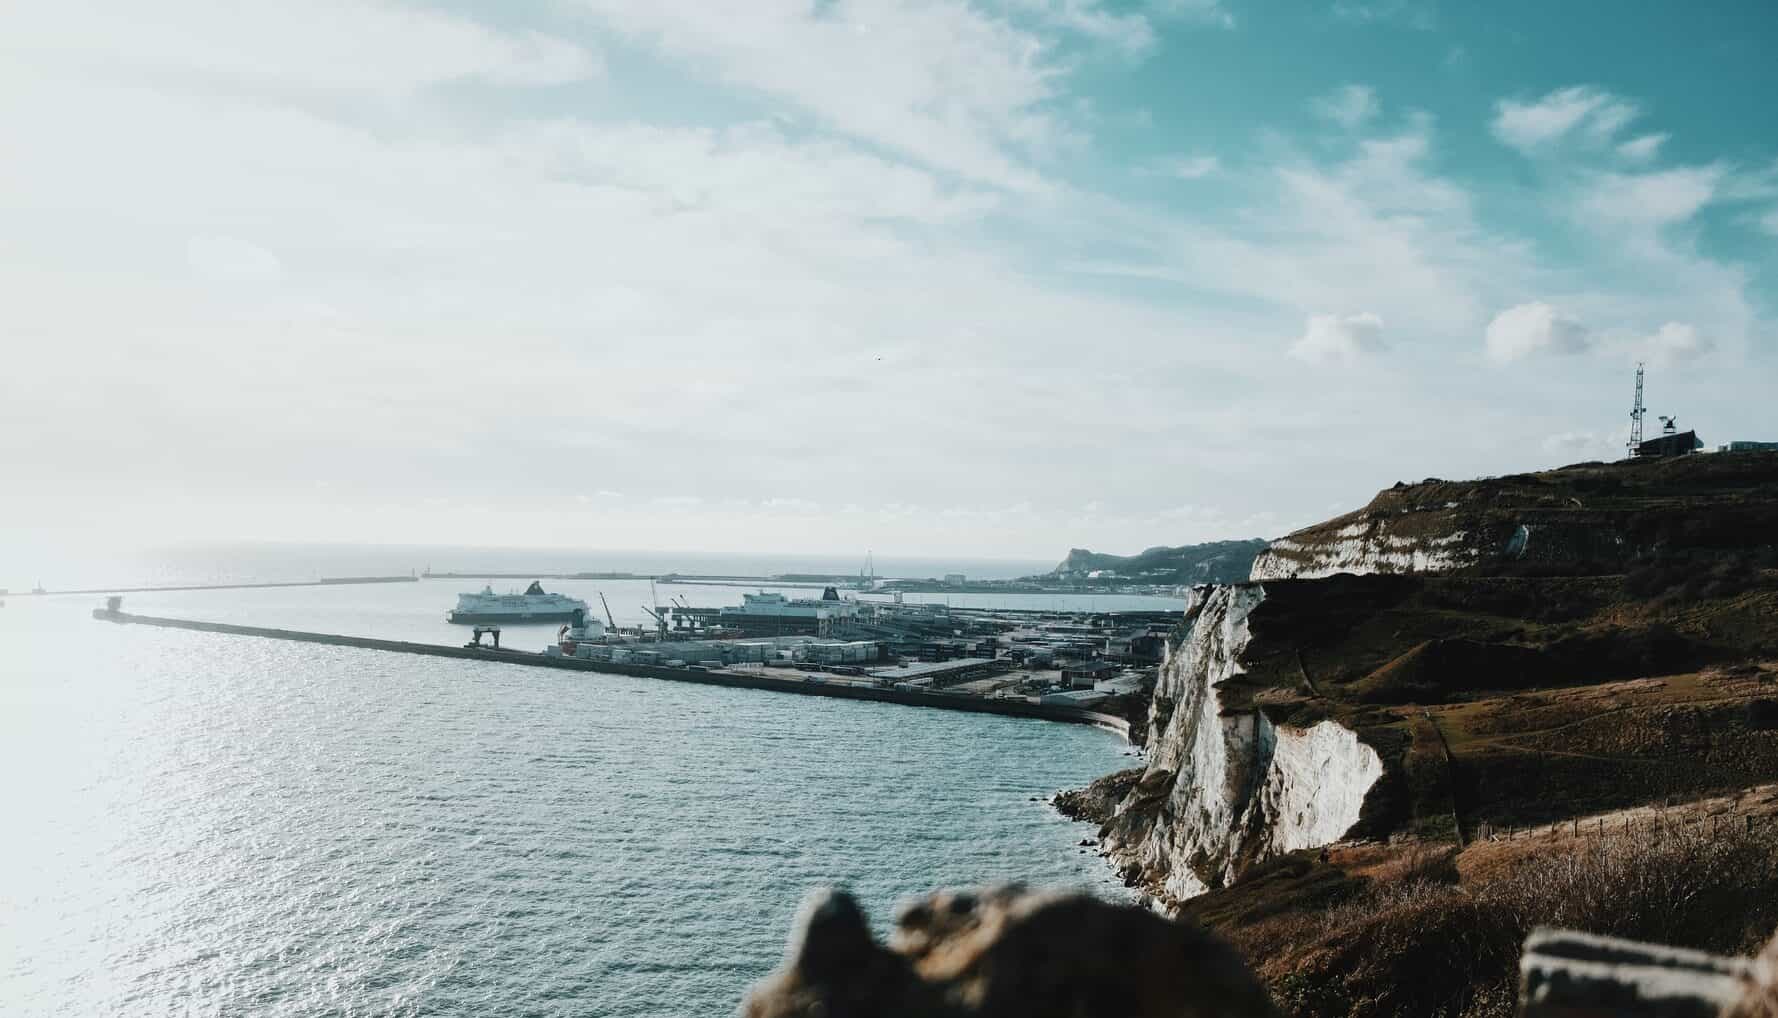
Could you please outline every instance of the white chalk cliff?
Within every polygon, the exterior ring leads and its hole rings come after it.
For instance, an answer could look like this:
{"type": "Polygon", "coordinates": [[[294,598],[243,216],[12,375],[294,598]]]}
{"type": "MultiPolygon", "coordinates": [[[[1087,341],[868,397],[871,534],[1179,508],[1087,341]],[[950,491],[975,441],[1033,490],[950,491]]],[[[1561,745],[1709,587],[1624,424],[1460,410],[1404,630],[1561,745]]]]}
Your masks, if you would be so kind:
{"type": "Polygon", "coordinates": [[[1656,467],[1636,473],[1579,470],[1462,482],[1432,479],[1416,484],[1398,484],[1381,492],[1364,508],[1303,528],[1277,540],[1254,558],[1249,580],[1322,579],[1339,573],[1430,574],[1513,562],[1620,567],[1658,541],[1660,498],[1688,497],[1684,472],[1664,483],[1656,467]],[[1651,486],[1632,498],[1625,478],[1651,486]],[[1629,538],[1640,531],[1640,545],[1629,538]]]}
{"type": "Polygon", "coordinates": [[[1196,588],[1188,604],[1183,638],[1170,643],[1158,680],[1149,731],[1150,758],[1142,780],[1106,826],[1105,847],[1114,861],[1163,900],[1178,901],[1233,882],[1247,866],[1282,853],[1329,844],[1341,838],[1359,820],[1366,794],[1384,771],[1380,756],[1349,730],[1330,720],[1305,728],[1277,727],[1255,707],[1227,707],[1218,686],[1243,672],[1241,657],[1251,638],[1248,618],[1266,597],[1263,584],[1196,588]]]}
{"type": "Polygon", "coordinates": [[[1255,558],[1250,577],[1254,581],[1322,578],[1342,573],[1436,573],[1471,565],[1480,559],[1484,550],[1467,541],[1468,533],[1460,530],[1430,538],[1404,537],[1389,533],[1385,520],[1374,519],[1351,523],[1318,540],[1299,539],[1294,535],[1276,540],[1255,558]]]}

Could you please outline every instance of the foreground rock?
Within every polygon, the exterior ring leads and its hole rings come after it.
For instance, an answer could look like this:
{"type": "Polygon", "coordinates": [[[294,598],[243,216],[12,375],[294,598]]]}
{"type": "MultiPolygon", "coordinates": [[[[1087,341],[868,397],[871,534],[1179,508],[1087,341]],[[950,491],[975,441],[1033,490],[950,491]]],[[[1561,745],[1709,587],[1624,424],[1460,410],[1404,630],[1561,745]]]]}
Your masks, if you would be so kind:
{"type": "Polygon", "coordinates": [[[1778,937],[1759,958],[1751,960],[1566,931],[1538,930],[1528,939],[1521,961],[1520,1011],[1524,1018],[1573,1018],[1598,1015],[1644,1018],[1778,1018],[1778,937]]]}
{"type": "MultiPolygon", "coordinates": [[[[1149,912],[1084,896],[999,888],[978,892],[941,892],[905,908],[887,947],[875,941],[857,903],[845,893],[819,892],[807,902],[783,965],[751,991],[741,1009],[742,1018],[1140,1018],[1277,1018],[1281,1013],[1232,947],[1198,927],[1164,920],[1149,912]]],[[[1778,937],[1755,960],[1568,931],[1539,929],[1523,943],[1517,1012],[1525,1018],[1778,1018],[1778,937]]]]}
{"type": "Polygon", "coordinates": [[[1085,895],[1033,892],[1015,888],[939,893],[903,909],[888,947],[875,942],[859,905],[843,892],[821,892],[809,899],[783,966],[751,991],[740,1012],[749,1018],[1080,1018],[1096,1014],[1129,1018],[1273,1018],[1279,1014],[1258,982],[1227,943],[1201,929],[1165,920],[1138,908],[1107,903],[1085,895]]]}
{"type": "Polygon", "coordinates": [[[1728,1013],[1727,1018],[1778,1018],[1778,934],[1755,962],[1751,975],[1750,983],[1744,996],[1728,1013]]]}

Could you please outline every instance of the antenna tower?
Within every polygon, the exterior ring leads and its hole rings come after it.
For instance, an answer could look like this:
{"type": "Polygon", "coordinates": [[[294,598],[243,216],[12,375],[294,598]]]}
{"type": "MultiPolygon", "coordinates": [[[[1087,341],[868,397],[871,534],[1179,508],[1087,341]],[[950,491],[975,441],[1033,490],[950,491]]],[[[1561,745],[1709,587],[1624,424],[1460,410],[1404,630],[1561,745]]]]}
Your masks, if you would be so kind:
{"type": "Polygon", "coordinates": [[[1631,420],[1630,438],[1627,444],[1627,453],[1630,458],[1635,456],[1643,440],[1643,419],[1646,412],[1643,401],[1644,379],[1644,363],[1638,362],[1635,381],[1635,394],[1633,407],[1630,414],[1631,420]]]}

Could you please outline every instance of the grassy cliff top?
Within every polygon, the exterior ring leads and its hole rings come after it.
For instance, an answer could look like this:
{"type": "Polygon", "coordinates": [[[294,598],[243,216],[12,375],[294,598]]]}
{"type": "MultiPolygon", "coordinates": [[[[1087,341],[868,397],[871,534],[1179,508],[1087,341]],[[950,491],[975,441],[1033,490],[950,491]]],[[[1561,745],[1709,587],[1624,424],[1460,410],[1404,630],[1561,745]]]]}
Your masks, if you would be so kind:
{"type": "Polygon", "coordinates": [[[1375,576],[1268,582],[1266,599],[1249,616],[1253,637],[1241,661],[1247,670],[1218,689],[1226,711],[1259,708],[1279,724],[1306,725],[1330,717],[1357,731],[1385,760],[1385,776],[1373,791],[1360,834],[1381,835],[1403,830],[1438,833],[1486,820],[1529,822],[1778,779],[1778,570],[1716,565],[1697,573],[1662,573],[1673,585],[1640,594],[1640,574],[1573,578],[1375,576]]]}
{"type": "Polygon", "coordinates": [[[1746,452],[1575,465],[1555,470],[1463,481],[1430,478],[1417,483],[1398,482],[1362,508],[1286,535],[1271,552],[1287,564],[1309,564],[1317,553],[1360,539],[1378,542],[1397,552],[1451,551],[1475,572],[1562,575],[1621,572],[1636,560],[1653,554],[1686,550],[1716,552],[1770,546],[1778,533],[1778,452],[1746,452]]]}
{"type": "Polygon", "coordinates": [[[1435,515],[1460,528],[1564,525],[1574,557],[1524,562],[1496,558],[1441,575],[1397,574],[1266,581],[1265,598],[1248,618],[1253,637],[1241,660],[1246,671],[1219,689],[1225,710],[1260,708],[1280,724],[1305,724],[1330,717],[1354,729],[1385,757],[1386,775],[1373,793],[1360,834],[1439,830],[1488,820],[1531,822],[1778,779],[1778,453],[1748,453],[1569,467],[1541,473],[1463,482],[1432,480],[1383,491],[1368,507],[1297,534],[1335,533],[1367,515],[1433,526],[1435,515]],[[1594,553],[1621,548],[1612,561],[1594,553]]]}

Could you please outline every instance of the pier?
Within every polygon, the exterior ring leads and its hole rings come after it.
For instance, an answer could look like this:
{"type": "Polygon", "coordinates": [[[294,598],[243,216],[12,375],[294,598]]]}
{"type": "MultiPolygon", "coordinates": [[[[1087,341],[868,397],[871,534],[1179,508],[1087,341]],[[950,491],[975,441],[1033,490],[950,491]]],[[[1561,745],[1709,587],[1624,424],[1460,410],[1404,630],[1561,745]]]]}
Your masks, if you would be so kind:
{"type": "Polygon", "coordinates": [[[813,677],[784,677],[735,671],[696,669],[593,661],[572,657],[485,647],[422,643],[140,615],[99,607],[92,616],[102,621],[397,653],[513,665],[632,676],[698,684],[867,701],[1091,725],[1129,738],[1129,724],[1124,718],[1080,708],[1015,699],[995,699],[960,693],[932,692],[850,684],[813,677]]]}
{"type": "Polygon", "coordinates": [[[326,577],[315,580],[297,581],[256,582],[128,587],[121,586],[59,590],[34,589],[25,593],[37,596],[149,593],[188,591],[255,589],[419,582],[417,576],[326,577]]]}

